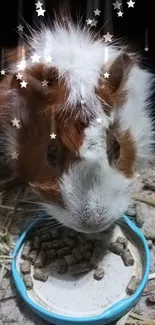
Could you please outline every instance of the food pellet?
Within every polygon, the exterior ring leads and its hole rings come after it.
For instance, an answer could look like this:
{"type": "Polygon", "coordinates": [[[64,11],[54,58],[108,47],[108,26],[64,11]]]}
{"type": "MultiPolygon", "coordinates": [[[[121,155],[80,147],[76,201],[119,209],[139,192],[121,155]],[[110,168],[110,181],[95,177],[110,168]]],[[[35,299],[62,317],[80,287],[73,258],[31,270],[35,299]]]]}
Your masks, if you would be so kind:
{"type": "Polygon", "coordinates": [[[49,250],[47,252],[47,257],[52,259],[56,258],[56,251],[53,249],[49,250]]]}
{"type": "Polygon", "coordinates": [[[112,242],[114,243],[111,243],[109,248],[111,252],[115,254],[120,255],[122,254],[124,249],[124,245],[116,242],[112,242]]]}
{"type": "Polygon", "coordinates": [[[148,297],[147,296],[147,301],[153,304],[155,304],[155,291],[151,293],[150,293],[148,297]]]}
{"type": "Polygon", "coordinates": [[[36,260],[34,264],[35,267],[38,268],[42,268],[45,264],[47,256],[46,252],[42,251],[40,251],[39,255],[38,255],[36,260]]]}
{"type": "Polygon", "coordinates": [[[53,229],[49,232],[51,233],[52,239],[56,239],[60,237],[60,230],[58,229],[53,229]]]}
{"type": "Polygon", "coordinates": [[[59,239],[56,239],[52,241],[52,248],[58,249],[64,247],[64,245],[63,240],[59,239]]]}
{"type": "Polygon", "coordinates": [[[71,238],[67,237],[66,236],[63,240],[63,241],[65,245],[65,246],[73,248],[75,245],[75,240],[71,238]]]}
{"type": "Polygon", "coordinates": [[[34,251],[30,251],[32,252],[30,253],[28,258],[30,262],[31,260],[32,264],[34,264],[36,260],[38,255],[38,251],[36,250],[32,250],[34,251]]]}
{"type": "Polygon", "coordinates": [[[126,266],[130,266],[134,265],[134,261],[135,262],[133,257],[129,249],[125,249],[121,255],[123,261],[125,265],[126,266]]]}
{"type": "Polygon", "coordinates": [[[56,259],[55,267],[56,271],[60,274],[66,273],[68,271],[68,267],[67,263],[65,259],[58,259],[57,261],[56,259]]]}
{"type": "Polygon", "coordinates": [[[83,273],[89,272],[91,270],[90,266],[88,262],[82,262],[80,263],[69,267],[69,271],[70,271],[72,275],[79,275],[83,273]]]}
{"type": "Polygon", "coordinates": [[[20,270],[22,274],[30,274],[31,268],[31,266],[30,261],[25,260],[24,262],[20,264],[20,270]]]}
{"type": "Polygon", "coordinates": [[[33,289],[33,283],[32,278],[30,274],[25,274],[27,275],[23,275],[23,280],[28,291],[29,290],[33,289]]]}
{"type": "Polygon", "coordinates": [[[72,265],[76,264],[77,262],[77,261],[74,255],[66,255],[68,256],[64,256],[65,261],[66,261],[69,266],[72,265]]]}
{"type": "Polygon", "coordinates": [[[100,262],[101,262],[103,255],[103,250],[99,247],[95,247],[93,251],[92,258],[91,256],[90,264],[95,267],[97,267],[100,262]]]}
{"type": "Polygon", "coordinates": [[[21,258],[25,260],[26,259],[28,259],[30,253],[32,248],[32,241],[27,241],[26,244],[25,244],[21,254],[21,258]]]}
{"type": "Polygon", "coordinates": [[[35,268],[34,271],[34,276],[33,274],[34,279],[39,280],[43,282],[47,281],[49,274],[45,269],[35,268]]]}
{"type": "Polygon", "coordinates": [[[132,295],[137,289],[139,285],[140,281],[137,277],[133,276],[132,277],[126,289],[126,293],[129,295],[132,295]]]}
{"type": "Polygon", "coordinates": [[[35,250],[39,250],[41,245],[41,244],[39,236],[35,236],[33,244],[33,249],[35,250]]]}
{"type": "Polygon", "coordinates": [[[94,275],[94,279],[99,281],[100,280],[103,278],[105,273],[103,268],[102,267],[98,267],[95,272],[94,275]]]}
{"type": "Polygon", "coordinates": [[[70,229],[67,233],[68,236],[72,238],[76,238],[77,236],[77,232],[72,229],[70,229]]]}
{"type": "Polygon", "coordinates": [[[79,249],[77,248],[75,248],[75,250],[74,248],[72,252],[78,262],[82,261],[83,260],[83,256],[79,249]]]}
{"type": "Polygon", "coordinates": [[[78,241],[82,244],[86,244],[87,243],[87,239],[83,236],[80,234],[77,236],[78,241]]]}
{"type": "Polygon", "coordinates": [[[41,244],[43,245],[41,246],[43,251],[44,249],[45,251],[51,249],[52,247],[52,242],[45,242],[41,244]]]}
{"type": "Polygon", "coordinates": [[[47,242],[51,240],[51,236],[50,233],[44,233],[46,234],[42,234],[41,237],[40,237],[42,242],[47,242]]]}
{"type": "Polygon", "coordinates": [[[126,248],[128,244],[128,240],[125,238],[120,236],[116,239],[116,243],[118,243],[124,246],[122,247],[125,248],[126,248]]]}
{"type": "Polygon", "coordinates": [[[71,253],[71,251],[70,247],[64,247],[62,248],[58,250],[57,249],[57,253],[58,257],[62,257],[71,253]]]}

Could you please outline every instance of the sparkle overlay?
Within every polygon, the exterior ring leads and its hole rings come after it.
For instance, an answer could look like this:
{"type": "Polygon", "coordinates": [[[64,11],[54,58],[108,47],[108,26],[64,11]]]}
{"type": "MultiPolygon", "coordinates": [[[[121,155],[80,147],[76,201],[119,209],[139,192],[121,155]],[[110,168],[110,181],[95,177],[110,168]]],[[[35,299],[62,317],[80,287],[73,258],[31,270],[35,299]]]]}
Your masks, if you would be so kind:
{"type": "Polygon", "coordinates": [[[0,73],[2,74],[0,75],[5,75],[6,73],[6,72],[3,68],[0,73]]]}
{"type": "Polygon", "coordinates": [[[19,155],[18,153],[14,151],[11,155],[13,160],[17,159],[15,160],[17,160],[19,155]]]}
{"type": "Polygon", "coordinates": [[[21,88],[26,88],[26,87],[28,83],[23,80],[20,84],[21,86],[21,88]]]}
{"type": "Polygon", "coordinates": [[[57,134],[54,133],[50,134],[51,139],[56,139],[56,135],[57,134]]]}
{"type": "Polygon", "coordinates": [[[105,74],[104,72],[104,77],[107,78],[109,78],[110,74],[106,72],[105,74]]]}
{"type": "Polygon", "coordinates": [[[112,40],[113,35],[108,32],[106,33],[108,34],[103,35],[104,37],[105,42],[111,42],[112,40]]]}
{"type": "Polygon", "coordinates": [[[11,121],[13,126],[14,126],[18,129],[22,128],[21,127],[19,123],[20,123],[20,119],[19,121],[16,117],[11,121]]]}

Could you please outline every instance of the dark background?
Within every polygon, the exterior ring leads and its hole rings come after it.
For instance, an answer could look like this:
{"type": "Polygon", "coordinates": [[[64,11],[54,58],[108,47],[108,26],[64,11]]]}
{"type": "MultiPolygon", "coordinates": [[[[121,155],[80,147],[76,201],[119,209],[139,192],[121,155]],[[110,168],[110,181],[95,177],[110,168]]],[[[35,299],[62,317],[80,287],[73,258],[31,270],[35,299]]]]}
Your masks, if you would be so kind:
{"type": "MultiPolygon", "coordinates": [[[[103,34],[108,31],[119,38],[123,37],[123,41],[132,45],[134,49],[139,51],[145,62],[151,69],[155,70],[155,35],[154,37],[155,29],[155,0],[134,0],[135,2],[134,8],[129,8],[126,2],[130,0],[122,0],[123,6],[123,18],[117,16],[117,12],[112,4],[115,0],[67,0],[67,2],[63,0],[41,0],[43,3],[43,7],[46,9],[45,18],[37,17],[35,3],[39,0],[0,0],[0,11],[1,15],[0,24],[0,46],[4,48],[13,47],[18,44],[19,36],[17,32],[17,25],[21,24],[24,25],[20,15],[32,26],[36,28],[35,24],[39,25],[42,19],[46,21],[53,20],[54,16],[54,11],[58,11],[59,7],[63,7],[67,5],[74,20],[78,17],[82,18],[83,24],[90,15],[98,6],[101,11],[101,15],[98,17],[98,23],[94,30],[98,30],[102,29],[103,34]],[[149,46],[149,52],[144,51],[145,46],[149,46]]],[[[24,30],[27,34],[26,26],[24,30]]]]}

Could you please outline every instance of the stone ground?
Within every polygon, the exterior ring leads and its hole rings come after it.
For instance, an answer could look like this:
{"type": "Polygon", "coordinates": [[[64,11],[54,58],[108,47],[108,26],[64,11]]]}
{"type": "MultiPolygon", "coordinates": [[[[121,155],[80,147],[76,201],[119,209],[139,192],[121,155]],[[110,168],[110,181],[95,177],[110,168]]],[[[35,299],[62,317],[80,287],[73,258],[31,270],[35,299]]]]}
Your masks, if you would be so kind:
{"type": "MultiPolygon", "coordinates": [[[[48,325],[49,323],[45,321],[34,315],[34,314],[25,304],[19,296],[12,282],[11,273],[9,270],[5,270],[3,276],[3,280],[0,272],[0,325],[8,325],[12,324],[19,325],[48,325]]],[[[128,213],[135,221],[136,223],[141,229],[147,239],[151,247],[150,251],[151,259],[151,268],[150,273],[155,273],[155,205],[154,207],[145,203],[140,202],[133,200],[133,205],[129,208],[128,213]]],[[[134,194],[147,199],[155,201],[155,167],[151,166],[148,170],[146,170],[138,177],[135,185],[134,194]]],[[[146,302],[146,296],[143,296],[139,302],[134,309],[133,312],[148,318],[155,319],[155,304],[149,306],[146,302]]],[[[16,223],[14,219],[12,223],[12,227],[10,230],[11,233],[18,235],[21,230],[21,224],[23,224],[23,220],[16,223]]],[[[0,211],[0,226],[5,222],[6,218],[6,213],[7,209],[2,209],[3,212],[0,211]]],[[[155,284],[155,279],[148,282],[148,287],[153,284],[155,284]]],[[[137,322],[135,319],[135,325],[137,322]]],[[[123,322],[120,324],[124,324],[123,322]]],[[[16,217],[17,220],[17,214],[16,217]]]]}

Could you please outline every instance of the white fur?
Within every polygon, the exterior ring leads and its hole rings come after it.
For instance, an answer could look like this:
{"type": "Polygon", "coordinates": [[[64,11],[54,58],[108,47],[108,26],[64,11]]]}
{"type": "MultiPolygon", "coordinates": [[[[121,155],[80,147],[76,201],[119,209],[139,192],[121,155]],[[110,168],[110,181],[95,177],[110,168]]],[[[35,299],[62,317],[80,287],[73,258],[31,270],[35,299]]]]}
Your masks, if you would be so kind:
{"type": "MultiPolygon", "coordinates": [[[[71,108],[76,111],[77,104],[81,99],[85,99],[85,105],[82,105],[81,110],[85,110],[88,116],[93,113],[96,119],[99,115],[103,120],[101,124],[94,122],[85,131],[85,139],[80,149],[80,153],[82,161],[74,164],[62,177],[60,184],[61,188],[61,192],[65,205],[65,209],[61,208],[51,202],[44,205],[48,213],[52,214],[55,218],[67,225],[77,230],[88,232],[104,230],[120,217],[127,208],[130,201],[130,191],[133,180],[127,178],[109,166],[106,152],[105,139],[106,132],[111,122],[109,118],[103,113],[102,102],[95,94],[95,89],[98,85],[98,82],[102,69],[107,61],[112,63],[121,52],[121,51],[112,46],[106,47],[102,40],[93,41],[91,34],[87,31],[71,25],[68,31],[57,24],[52,31],[46,28],[33,37],[31,44],[32,48],[31,56],[36,53],[41,57],[40,62],[45,62],[45,57],[50,56],[54,59],[46,66],[58,68],[59,74],[59,78],[64,77],[69,91],[69,97],[65,109],[71,108]]],[[[126,102],[123,107],[118,107],[113,111],[112,119],[116,118],[119,122],[121,131],[123,132],[129,129],[136,146],[137,154],[135,166],[141,167],[148,160],[152,153],[151,148],[153,134],[151,122],[148,109],[150,104],[145,102],[150,94],[150,88],[152,84],[152,76],[147,72],[142,70],[137,65],[132,67],[128,80],[124,86],[127,91],[127,97],[126,102]]],[[[26,59],[28,67],[32,65],[32,61],[30,57],[26,59]]]]}

